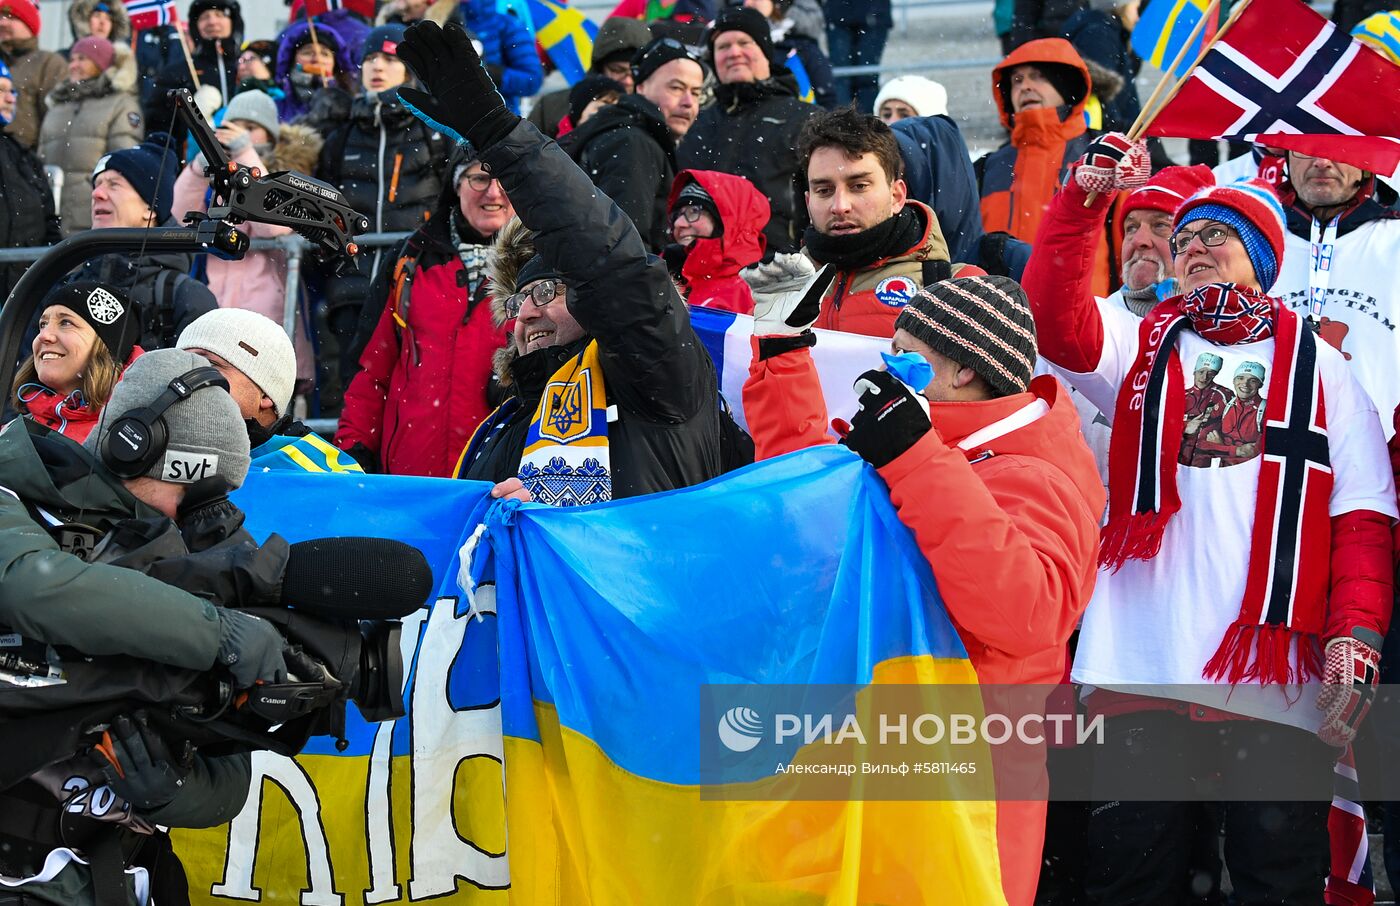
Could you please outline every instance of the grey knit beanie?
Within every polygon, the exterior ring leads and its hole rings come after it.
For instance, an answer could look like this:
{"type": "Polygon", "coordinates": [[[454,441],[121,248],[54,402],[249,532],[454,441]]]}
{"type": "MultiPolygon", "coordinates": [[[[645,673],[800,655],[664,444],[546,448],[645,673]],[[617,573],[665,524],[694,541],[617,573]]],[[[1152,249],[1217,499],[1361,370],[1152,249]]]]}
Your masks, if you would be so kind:
{"type": "Polygon", "coordinates": [[[1028,387],[1036,361],[1036,338],[1034,321],[1025,293],[1016,281],[1003,276],[975,276],[941,281],[927,286],[913,297],[897,318],[895,328],[905,330],[935,351],[974,371],[1003,396],[1021,393],[1028,387]]]}
{"type": "Polygon", "coordinates": [[[280,134],[280,126],[276,104],[272,97],[260,90],[250,89],[236,94],[229,102],[223,116],[223,121],[240,120],[254,123],[263,127],[275,143],[278,139],[280,134]]]}
{"type": "MultiPolygon", "coordinates": [[[[145,474],[154,479],[190,484],[200,477],[221,476],[234,488],[240,487],[249,469],[250,461],[247,430],[237,405],[229,393],[217,387],[209,387],[197,391],[188,398],[174,403],[162,416],[169,432],[166,451],[145,474]]],[[[85,441],[85,446],[97,456],[112,426],[125,414],[152,405],[174,380],[197,368],[211,367],[206,359],[184,350],[161,349],[143,353],[126,369],[101,415],[98,428],[85,441]]]]}
{"type": "Polygon", "coordinates": [[[184,350],[199,349],[214,353],[248,377],[274,404],[279,417],[289,410],[296,382],[296,364],[294,348],[282,325],[257,312],[235,308],[220,308],[200,316],[186,327],[177,339],[176,348],[184,350]]]}

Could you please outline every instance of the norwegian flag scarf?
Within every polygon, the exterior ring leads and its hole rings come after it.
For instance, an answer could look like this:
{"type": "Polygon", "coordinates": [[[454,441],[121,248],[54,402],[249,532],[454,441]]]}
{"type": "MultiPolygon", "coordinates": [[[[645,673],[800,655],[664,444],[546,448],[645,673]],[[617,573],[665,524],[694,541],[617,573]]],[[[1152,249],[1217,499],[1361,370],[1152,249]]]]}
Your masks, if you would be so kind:
{"type": "Polygon", "coordinates": [[[1109,455],[1109,519],[1101,536],[1100,565],[1117,571],[1129,559],[1149,560],[1159,553],[1167,524],[1181,507],[1176,478],[1178,449],[1185,424],[1185,385],[1175,341],[1182,330],[1191,329],[1207,341],[1224,346],[1275,338],[1275,349],[1260,442],[1261,464],[1246,583],[1239,615],[1202,672],[1207,679],[1230,682],[1295,683],[1321,676],[1320,636],[1324,625],[1329,559],[1314,552],[1327,550],[1330,527],[1328,505],[1332,483],[1324,403],[1313,336],[1296,314],[1259,292],[1229,284],[1213,284],[1165,301],[1151,310],[1141,323],[1137,356],[1118,395],[1109,455]],[[1298,667],[1291,667],[1290,650],[1298,639],[1298,667]]]}

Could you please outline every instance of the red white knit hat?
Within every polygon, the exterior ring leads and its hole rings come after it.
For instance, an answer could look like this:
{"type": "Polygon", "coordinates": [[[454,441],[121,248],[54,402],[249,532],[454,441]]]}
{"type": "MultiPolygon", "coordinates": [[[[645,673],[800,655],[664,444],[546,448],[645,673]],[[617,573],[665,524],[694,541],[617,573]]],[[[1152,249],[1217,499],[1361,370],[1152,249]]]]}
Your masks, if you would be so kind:
{"type": "Polygon", "coordinates": [[[1253,266],[1261,289],[1267,292],[1276,281],[1284,253],[1285,224],[1283,207],[1272,187],[1259,179],[1237,181],[1227,185],[1210,186],[1197,192],[1184,202],[1174,215],[1173,234],[1187,224],[1202,219],[1211,219],[1227,224],[1237,231],[1253,266]]]}

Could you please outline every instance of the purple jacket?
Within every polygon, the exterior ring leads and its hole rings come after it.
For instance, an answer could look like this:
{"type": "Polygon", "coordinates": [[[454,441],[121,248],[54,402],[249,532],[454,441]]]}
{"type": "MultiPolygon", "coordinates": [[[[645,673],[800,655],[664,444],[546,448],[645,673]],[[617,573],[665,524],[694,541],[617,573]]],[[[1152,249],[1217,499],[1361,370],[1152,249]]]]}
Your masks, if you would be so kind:
{"type": "MultiPolygon", "coordinates": [[[[290,25],[282,34],[277,57],[275,79],[285,95],[276,101],[280,121],[289,122],[307,113],[311,105],[311,98],[302,92],[301,97],[291,82],[296,47],[309,28],[307,22],[303,19],[290,25]]],[[[337,71],[353,75],[359,70],[350,52],[350,40],[332,24],[317,21],[316,26],[317,39],[325,43],[334,45],[337,71]]]]}

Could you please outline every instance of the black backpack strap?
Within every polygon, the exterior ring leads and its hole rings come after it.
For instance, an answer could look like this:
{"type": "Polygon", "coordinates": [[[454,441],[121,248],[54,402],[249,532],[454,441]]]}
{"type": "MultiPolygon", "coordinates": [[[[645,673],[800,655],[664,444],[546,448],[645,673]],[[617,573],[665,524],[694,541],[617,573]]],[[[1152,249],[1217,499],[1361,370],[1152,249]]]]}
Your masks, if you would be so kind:
{"type": "Polygon", "coordinates": [[[952,278],[951,263],[946,260],[936,259],[928,259],[922,262],[921,286],[926,286],[952,278]]]}
{"type": "Polygon", "coordinates": [[[1005,256],[1009,234],[1004,232],[985,233],[979,242],[979,265],[991,275],[1010,276],[1005,256]]]}

